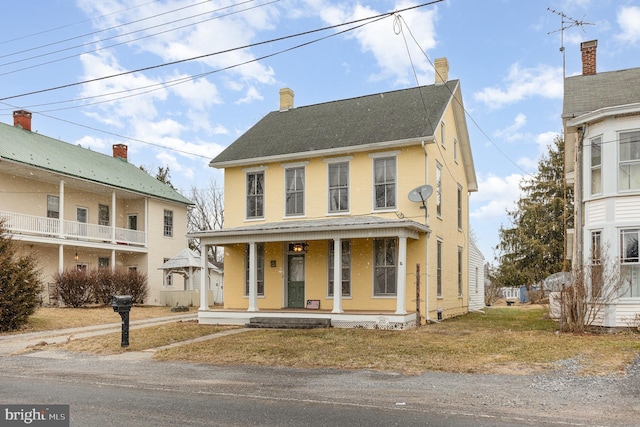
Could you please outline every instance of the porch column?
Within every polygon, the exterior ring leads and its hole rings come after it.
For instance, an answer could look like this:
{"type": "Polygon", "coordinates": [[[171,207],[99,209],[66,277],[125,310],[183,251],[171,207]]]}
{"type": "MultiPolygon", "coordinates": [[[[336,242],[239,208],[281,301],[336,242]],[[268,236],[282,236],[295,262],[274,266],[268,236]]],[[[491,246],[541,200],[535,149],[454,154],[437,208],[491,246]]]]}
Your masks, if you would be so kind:
{"type": "Polygon", "coordinates": [[[60,179],[59,190],[59,236],[60,238],[64,238],[64,216],[65,218],[64,211],[64,181],[60,179]]]}
{"type": "Polygon", "coordinates": [[[343,313],[342,304],[342,272],[341,263],[342,259],[341,254],[341,239],[337,237],[334,241],[334,256],[333,293],[334,293],[333,300],[333,308],[332,313],[343,313]]]}
{"type": "MultiPolygon", "coordinates": [[[[206,276],[203,272],[200,276],[200,305],[199,310],[204,311],[209,310],[208,303],[208,295],[206,283],[206,276]]],[[[207,265],[207,246],[201,243],[200,264],[202,272],[206,271],[207,265]]],[[[166,284],[166,278],[165,281],[166,284]]]]}
{"type": "Polygon", "coordinates": [[[64,269],[64,247],[61,243],[59,246],[59,257],[58,255],[59,260],[58,271],[59,273],[63,273],[64,269]]]}
{"type": "Polygon", "coordinates": [[[115,272],[116,268],[116,250],[114,249],[112,249],[111,258],[111,271],[114,272],[115,272]]]}
{"type": "Polygon", "coordinates": [[[251,312],[259,311],[257,305],[257,247],[256,242],[250,242],[249,247],[249,304],[248,311],[251,312]]]}
{"type": "Polygon", "coordinates": [[[406,314],[406,255],[407,237],[399,237],[398,264],[397,287],[397,308],[395,314],[406,314]]]}

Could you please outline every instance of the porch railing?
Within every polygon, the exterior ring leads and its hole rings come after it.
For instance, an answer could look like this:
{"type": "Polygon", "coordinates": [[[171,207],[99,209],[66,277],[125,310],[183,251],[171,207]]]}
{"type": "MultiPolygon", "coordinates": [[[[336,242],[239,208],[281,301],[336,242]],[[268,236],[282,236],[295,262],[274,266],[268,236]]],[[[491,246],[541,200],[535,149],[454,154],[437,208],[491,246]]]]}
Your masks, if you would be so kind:
{"type": "Polygon", "coordinates": [[[18,234],[24,234],[49,237],[54,237],[75,240],[82,240],[113,243],[144,246],[145,242],[145,232],[115,227],[71,221],[64,221],[63,232],[60,232],[60,220],[55,218],[51,218],[22,214],[11,212],[0,211],[0,218],[6,219],[5,225],[11,233],[18,234]]]}

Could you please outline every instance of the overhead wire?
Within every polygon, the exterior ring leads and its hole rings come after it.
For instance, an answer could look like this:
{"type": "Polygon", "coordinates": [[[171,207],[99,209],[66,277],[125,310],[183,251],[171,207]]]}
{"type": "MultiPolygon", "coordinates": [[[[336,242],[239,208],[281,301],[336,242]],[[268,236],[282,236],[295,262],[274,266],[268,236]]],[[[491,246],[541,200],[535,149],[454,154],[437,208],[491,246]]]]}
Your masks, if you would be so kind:
{"type": "MultiPolygon", "coordinates": [[[[229,51],[271,43],[330,29],[334,29],[346,25],[359,24],[354,26],[332,34],[309,41],[260,57],[237,64],[189,77],[184,80],[191,80],[203,77],[207,75],[226,70],[253,62],[259,61],[327,39],[333,37],[337,36],[364,26],[381,20],[393,15],[395,12],[389,12],[370,17],[358,19],[344,23],[304,32],[267,41],[260,42],[242,47],[226,50],[229,51]]],[[[59,118],[40,112],[35,112],[51,119],[60,121],[103,133],[132,141],[178,152],[188,155],[205,158],[210,158],[210,156],[201,155],[134,138],[64,119],[59,118]]],[[[431,2],[405,8],[403,11],[425,6],[443,1],[444,0],[436,0],[431,2]]],[[[0,99],[0,101],[33,94],[33,93],[13,96],[0,99]]],[[[116,75],[127,74],[138,71],[134,70],[126,73],[120,73],[116,75]]],[[[57,87],[37,92],[59,89],[61,87],[57,87]]],[[[3,102],[0,102],[13,108],[19,108],[3,102]]],[[[214,54],[207,54],[195,58],[210,56],[214,54]]],[[[140,70],[144,70],[157,67],[146,67],[140,70]]],[[[188,61],[182,60],[173,62],[178,63],[188,61]]],[[[83,84],[87,82],[79,82],[73,85],[83,84]]],[[[183,79],[178,79],[181,83],[183,79]]],[[[163,83],[163,87],[167,85],[163,83]]]]}

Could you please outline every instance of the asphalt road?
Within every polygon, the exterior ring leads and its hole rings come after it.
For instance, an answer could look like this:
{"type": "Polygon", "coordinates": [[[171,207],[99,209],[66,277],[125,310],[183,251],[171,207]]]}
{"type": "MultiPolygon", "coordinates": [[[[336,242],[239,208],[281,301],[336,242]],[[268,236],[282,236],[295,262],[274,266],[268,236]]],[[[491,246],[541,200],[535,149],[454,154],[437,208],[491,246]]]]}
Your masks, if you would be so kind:
{"type": "MultiPolygon", "coordinates": [[[[70,404],[71,425],[84,427],[101,426],[234,426],[241,425],[278,426],[498,426],[591,425],[630,426],[640,422],[640,402],[636,391],[628,396],[601,396],[616,389],[621,381],[589,382],[590,387],[571,396],[564,390],[544,390],[542,385],[555,384],[524,376],[499,376],[434,373],[410,377],[392,373],[316,369],[308,370],[266,367],[216,366],[152,361],[150,353],[127,353],[116,356],[93,356],[46,350],[27,354],[0,357],[0,404],[70,404]],[[621,408],[612,407],[611,402],[622,397],[621,408]],[[607,416],[606,411],[618,412],[616,417],[607,416]],[[623,416],[621,411],[623,404],[627,411],[623,416]],[[596,386],[613,388],[596,390],[596,386]]],[[[576,383],[568,386],[583,386],[588,384],[576,383]]]]}

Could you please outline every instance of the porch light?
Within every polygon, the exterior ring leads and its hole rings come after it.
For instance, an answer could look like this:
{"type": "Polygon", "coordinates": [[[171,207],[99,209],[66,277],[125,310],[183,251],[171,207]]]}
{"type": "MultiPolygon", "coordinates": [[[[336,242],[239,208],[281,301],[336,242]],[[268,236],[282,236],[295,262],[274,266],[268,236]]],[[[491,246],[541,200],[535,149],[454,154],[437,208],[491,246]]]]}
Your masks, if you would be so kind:
{"type": "Polygon", "coordinates": [[[308,244],[306,243],[293,243],[291,246],[291,251],[294,252],[306,252],[308,249],[308,244]]]}
{"type": "Polygon", "coordinates": [[[76,250],[74,257],[74,259],[76,262],[80,259],[79,258],[77,250],[77,247],[76,250]]]}

